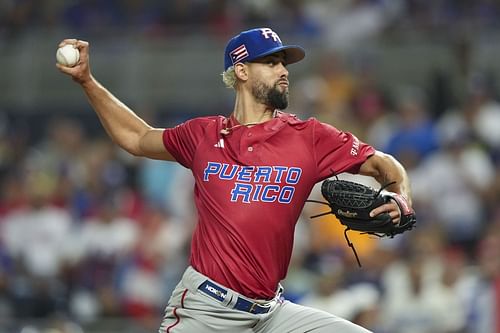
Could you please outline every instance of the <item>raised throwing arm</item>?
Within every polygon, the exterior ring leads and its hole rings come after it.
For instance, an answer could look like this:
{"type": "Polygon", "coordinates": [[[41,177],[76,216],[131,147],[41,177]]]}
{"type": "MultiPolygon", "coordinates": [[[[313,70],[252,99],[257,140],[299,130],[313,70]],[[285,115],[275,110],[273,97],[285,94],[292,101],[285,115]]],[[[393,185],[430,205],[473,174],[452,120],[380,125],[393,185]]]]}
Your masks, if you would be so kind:
{"type": "Polygon", "coordinates": [[[89,42],[73,39],[65,39],[58,45],[61,46],[71,44],[78,48],[80,55],[80,61],[73,67],[68,67],[58,64],[56,64],[60,71],[71,76],[73,80],[81,85],[90,103],[95,111],[107,133],[113,141],[126,151],[136,156],[141,156],[155,159],[170,160],[174,160],[173,156],[164,147],[162,139],[163,129],[152,127],[139,117],[128,107],[117,98],[98,82],[91,74],[89,62],[89,42]]]}

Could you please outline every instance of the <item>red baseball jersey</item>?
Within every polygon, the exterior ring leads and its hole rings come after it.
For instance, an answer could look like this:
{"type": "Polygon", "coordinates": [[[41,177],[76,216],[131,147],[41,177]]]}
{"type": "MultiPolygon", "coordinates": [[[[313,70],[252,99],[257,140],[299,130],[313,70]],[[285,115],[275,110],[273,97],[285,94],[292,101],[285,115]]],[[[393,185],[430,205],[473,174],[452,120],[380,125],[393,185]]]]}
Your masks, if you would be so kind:
{"type": "Polygon", "coordinates": [[[195,118],[173,128],[165,130],[163,136],[164,145],[180,164],[192,170],[195,180],[195,202],[198,212],[198,221],[192,239],[190,263],[196,270],[217,282],[250,298],[267,299],[274,297],[279,282],[285,278],[292,251],[295,225],[313,186],[318,182],[335,174],[346,172],[357,173],[361,164],[375,151],[372,147],[359,141],[354,135],[336,129],[313,118],[303,121],[290,114],[278,112],[276,117],[269,121],[250,127],[238,125],[236,119],[217,116],[195,118]]]}

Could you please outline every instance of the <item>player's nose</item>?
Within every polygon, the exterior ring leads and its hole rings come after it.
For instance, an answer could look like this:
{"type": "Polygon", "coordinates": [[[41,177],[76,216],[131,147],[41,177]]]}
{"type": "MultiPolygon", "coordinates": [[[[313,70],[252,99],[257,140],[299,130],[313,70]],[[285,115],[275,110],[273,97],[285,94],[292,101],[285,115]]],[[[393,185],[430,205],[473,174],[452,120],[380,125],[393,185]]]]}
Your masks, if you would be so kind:
{"type": "Polygon", "coordinates": [[[289,74],[289,72],[286,67],[286,65],[282,62],[280,62],[278,66],[278,71],[281,78],[287,78],[289,74]]]}

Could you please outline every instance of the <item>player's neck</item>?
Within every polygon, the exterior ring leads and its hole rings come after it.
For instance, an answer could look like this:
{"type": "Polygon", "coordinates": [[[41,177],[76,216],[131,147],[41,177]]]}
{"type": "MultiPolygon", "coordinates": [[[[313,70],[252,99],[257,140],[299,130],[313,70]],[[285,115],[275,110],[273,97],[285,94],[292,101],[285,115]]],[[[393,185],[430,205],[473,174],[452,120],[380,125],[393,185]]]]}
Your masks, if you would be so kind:
{"type": "Polygon", "coordinates": [[[246,99],[239,97],[237,97],[234,109],[232,115],[238,123],[242,125],[262,123],[272,119],[275,115],[275,109],[269,107],[263,104],[257,102],[253,99],[246,99]]]}

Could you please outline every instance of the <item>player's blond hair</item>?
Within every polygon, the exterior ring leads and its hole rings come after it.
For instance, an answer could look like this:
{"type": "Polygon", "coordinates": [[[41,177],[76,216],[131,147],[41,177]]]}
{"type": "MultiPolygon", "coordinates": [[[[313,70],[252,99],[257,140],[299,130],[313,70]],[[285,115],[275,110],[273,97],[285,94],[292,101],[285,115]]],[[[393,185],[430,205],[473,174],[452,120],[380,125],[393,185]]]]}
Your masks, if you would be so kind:
{"type": "Polygon", "coordinates": [[[226,87],[229,88],[235,88],[237,79],[236,76],[234,66],[231,66],[221,74],[222,76],[222,80],[226,87]]]}

